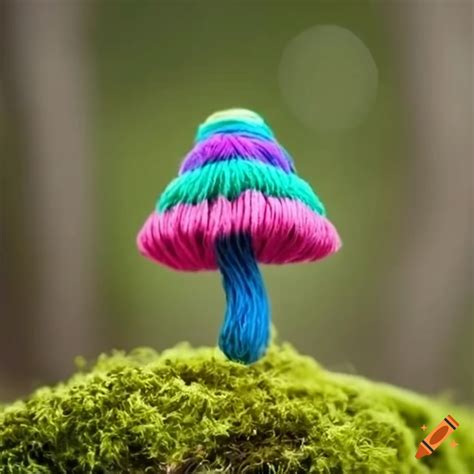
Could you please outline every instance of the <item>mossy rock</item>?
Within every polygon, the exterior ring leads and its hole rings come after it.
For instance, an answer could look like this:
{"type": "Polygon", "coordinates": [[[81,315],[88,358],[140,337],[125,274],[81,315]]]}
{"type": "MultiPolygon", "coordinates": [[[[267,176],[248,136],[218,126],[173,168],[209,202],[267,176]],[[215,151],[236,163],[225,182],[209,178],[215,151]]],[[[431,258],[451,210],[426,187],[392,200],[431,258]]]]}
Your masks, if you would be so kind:
{"type": "Polygon", "coordinates": [[[150,349],[138,349],[128,354],[117,352],[102,356],[90,367],[80,366],[77,373],[64,383],[39,389],[26,399],[0,408],[0,472],[4,474],[29,473],[176,473],[209,472],[264,473],[408,473],[471,474],[474,470],[474,421],[472,411],[386,385],[374,383],[359,377],[327,372],[310,358],[300,355],[289,346],[273,346],[263,360],[249,367],[227,361],[213,349],[193,349],[185,344],[160,354],[150,349]],[[415,459],[416,448],[423,436],[420,426],[424,424],[433,429],[449,413],[460,422],[460,428],[450,437],[460,444],[454,448],[446,441],[429,458],[415,459]]]}

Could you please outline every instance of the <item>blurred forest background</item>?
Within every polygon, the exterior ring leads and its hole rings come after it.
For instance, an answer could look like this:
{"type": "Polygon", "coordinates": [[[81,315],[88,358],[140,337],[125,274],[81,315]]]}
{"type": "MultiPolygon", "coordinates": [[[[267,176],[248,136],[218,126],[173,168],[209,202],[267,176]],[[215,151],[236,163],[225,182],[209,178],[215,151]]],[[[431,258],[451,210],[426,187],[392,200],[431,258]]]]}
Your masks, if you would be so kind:
{"type": "Polygon", "coordinates": [[[218,273],[181,274],[156,265],[137,255],[135,236],[162,190],[176,174],[180,162],[191,146],[196,126],[215,110],[238,106],[253,109],[263,115],[294,158],[299,174],[316,189],[345,242],[341,252],[321,263],[263,268],[279,337],[334,370],[346,371],[430,393],[446,393],[466,403],[473,400],[473,340],[471,235],[472,141],[472,4],[468,1],[210,1],[142,1],[4,0],[0,6],[0,141],[1,145],[0,262],[0,399],[7,400],[26,393],[39,384],[58,380],[74,371],[74,356],[94,357],[100,352],[148,345],[160,351],[185,339],[195,345],[214,345],[223,316],[224,295],[218,273]]]}

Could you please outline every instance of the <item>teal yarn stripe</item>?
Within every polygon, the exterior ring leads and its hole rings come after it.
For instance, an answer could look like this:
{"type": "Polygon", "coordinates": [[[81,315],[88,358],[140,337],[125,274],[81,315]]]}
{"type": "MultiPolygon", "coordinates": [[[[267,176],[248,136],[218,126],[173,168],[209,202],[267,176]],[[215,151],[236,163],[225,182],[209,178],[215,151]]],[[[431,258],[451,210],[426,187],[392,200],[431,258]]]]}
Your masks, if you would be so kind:
{"type": "Polygon", "coordinates": [[[222,196],[230,200],[234,200],[246,190],[256,190],[267,196],[286,198],[300,201],[319,214],[325,216],[325,208],[308,183],[294,174],[289,174],[273,166],[258,162],[238,159],[229,161],[212,163],[195,170],[185,173],[172,181],[164,191],[157,204],[157,212],[163,212],[180,203],[195,204],[205,200],[212,200],[222,196]]]}

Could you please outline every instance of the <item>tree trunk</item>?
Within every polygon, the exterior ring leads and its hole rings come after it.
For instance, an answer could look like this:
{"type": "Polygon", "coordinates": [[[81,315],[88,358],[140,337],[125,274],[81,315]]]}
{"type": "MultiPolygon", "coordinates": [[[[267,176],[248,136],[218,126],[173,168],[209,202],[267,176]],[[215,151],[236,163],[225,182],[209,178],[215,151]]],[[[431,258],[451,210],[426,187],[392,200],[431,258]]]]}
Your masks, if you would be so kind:
{"type": "MultiPolygon", "coordinates": [[[[21,275],[9,275],[10,309],[3,317],[8,340],[16,342],[7,348],[11,359],[23,360],[29,346],[28,360],[14,368],[42,380],[54,380],[72,371],[72,359],[79,354],[91,355],[96,335],[95,310],[95,282],[93,185],[88,114],[87,58],[84,39],[85,3],[77,1],[10,1],[5,4],[5,19],[4,44],[6,51],[5,83],[8,112],[16,128],[17,148],[23,174],[11,177],[17,181],[15,189],[5,204],[6,209],[18,199],[24,203],[18,223],[10,222],[6,238],[10,243],[15,239],[17,245],[8,251],[29,255],[21,275]],[[26,306],[18,298],[29,302],[26,306]]],[[[9,163],[10,170],[19,166],[9,163]]],[[[10,272],[15,267],[10,260],[10,272]]]]}
{"type": "Polygon", "coordinates": [[[385,370],[392,374],[391,381],[424,391],[436,391],[453,385],[454,380],[442,380],[436,373],[448,373],[464,363],[455,351],[457,337],[456,328],[461,327],[470,293],[470,212],[472,177],[472,8],[470,2],[391,2],[383,6],[398,57],[402,92],[405,102],[406,126],[410,141],[410,167],[406,183],[405,202],[400,201],[403,211],[401,241],[394,272],[388,284],[388,296],[381,311],[389,321],[386,331],[391,336],[385,349],[385,370]]]}

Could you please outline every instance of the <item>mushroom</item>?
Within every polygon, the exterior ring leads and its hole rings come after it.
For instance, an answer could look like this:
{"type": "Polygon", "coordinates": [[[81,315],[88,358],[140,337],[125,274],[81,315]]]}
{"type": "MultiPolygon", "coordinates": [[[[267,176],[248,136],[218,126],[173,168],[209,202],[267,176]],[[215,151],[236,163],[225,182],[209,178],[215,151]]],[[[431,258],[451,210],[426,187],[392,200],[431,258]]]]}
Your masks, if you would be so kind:
{"type": "Polygon", "coordinates": [[[290,155],[276,140],[271,129],[257,113],[243,109],[232,109],[212,114],[198,129],[194,147],[182,163],[178,177],[169,184],[159,199],[157,205],[138,234],[137,242],[140,252],[150,259],[174,269],[183,271],[220,270],[226,295],[227,306],[219,340],[219,347],[229,359],[246,364],[254,363],[265,354],[270,338],[270,306],[258,263],[275,264],[316,261],[337,251],[341,244],[337,231],[325,215],[325,208],[308,184],[297,175],[290,155]]]}

